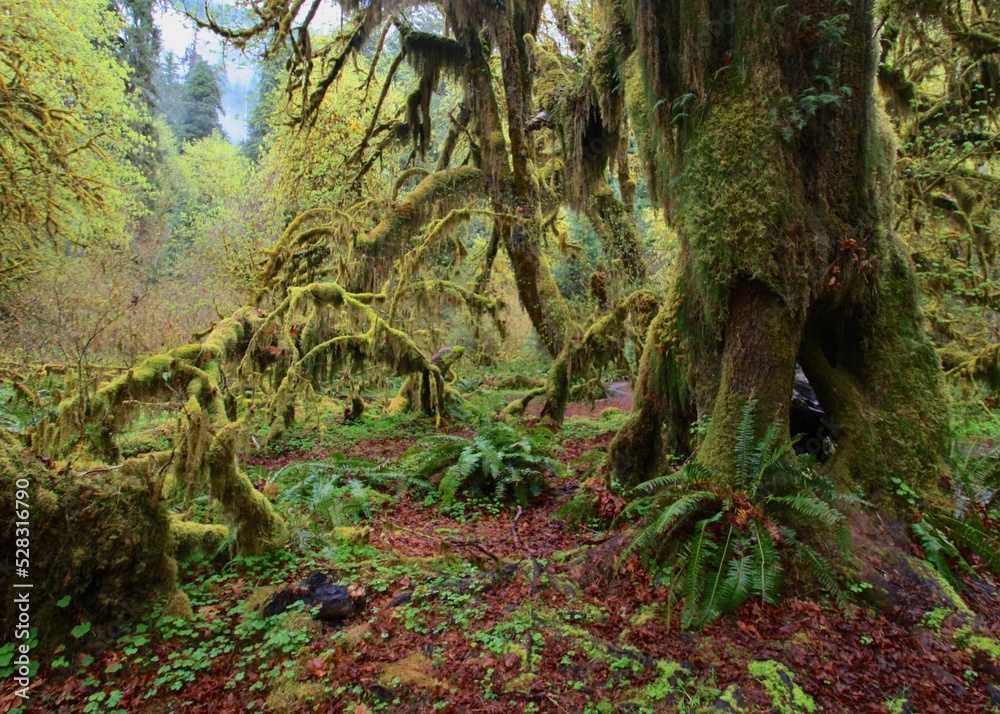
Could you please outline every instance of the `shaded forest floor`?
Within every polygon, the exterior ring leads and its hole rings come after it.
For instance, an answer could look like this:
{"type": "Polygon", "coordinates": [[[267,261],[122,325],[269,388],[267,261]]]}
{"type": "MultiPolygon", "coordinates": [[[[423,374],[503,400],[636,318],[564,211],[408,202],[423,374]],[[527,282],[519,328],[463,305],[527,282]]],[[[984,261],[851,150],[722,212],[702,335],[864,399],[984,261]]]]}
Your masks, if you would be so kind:
{"type": "MultiPolygon", "coordinates": [[[[846,613],[798,592],[779,607],[752,604],[700,631],[682,631],[668,609],[666,588],[651,580],[634,559],[615,565],[626,534],[571,526],[555,514],[590,473],[620,424],[620,414],[602,418],[571,418],[560,436],[559,458],[569,467],[532,507],[521,512],[492,502],[467,501],[449,509],[403,494],[395,494],[363,524],[315,538],[301,530],[288,548],[258,558],[193,558],[181,563],[180,581],[194,608],[194,619],[184,621],[162,616],[162,602],[128,628],[92,633],[45,665],[35,678],[27,712],[352,712],[585,712],[917,712],[927,714],[999,711],[998,660],[953,645],[965,617],[948,603],[917,602],[882,615],[864,603],[865,584],[858,584],[855,604],[846,613]],[[266,618],[262,609],[274,594],[319,571],[335,582],[363,589],[363,609],[339,623],[319,622],[300,606],[266,618]]],[[[420,421],[373,421],[372,425],[289,434],[282,449],[256,454],[247,463],[261,477],[289,463],[324,458],[334,452],[383,460],[400,456],[429,428],[420,421]]],[[[990,583],[968,581],[981,629],[1000,639],[1000,596],[990,583]]],[[[11,689],[0,689],[0,713],[16,704],[11,689]]],[[[603,409],[580,405],[570,412],[596,417],[603,409]]]]}

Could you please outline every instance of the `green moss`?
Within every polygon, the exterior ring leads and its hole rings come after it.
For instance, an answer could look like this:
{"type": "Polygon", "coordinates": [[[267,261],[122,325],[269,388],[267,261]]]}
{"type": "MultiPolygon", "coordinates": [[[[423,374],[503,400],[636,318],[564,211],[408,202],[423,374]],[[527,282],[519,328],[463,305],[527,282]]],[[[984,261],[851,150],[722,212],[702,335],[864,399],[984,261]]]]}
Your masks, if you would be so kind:
{"type": "MultiPolygon", "coordinates": [[[[745,711],[742,701],[742,697],[738,693],[739,691],[736,685],[730,685],[718,696],[718,701],[723,703],[729,707],[729,711],[738,713],[745,711]]],[[[718,705],[716,708],[719,709],[718,705]]]]}
{"type": "Polygon", "coordinates": [[[325,697],[329,696],[326,692],[328,685],[322,681],[308,681],[308,677],[313,675],[304,667],[297,666],[296,670],[302,670],[297,677],[282,676],[278,678],[267,698],[267,711],[277,714],[295,714],[302,711],[316,711],[325,697]]]}
{"type": "Polygon", "coordinates": [[[975,629],[971,626],[967,625],[956,630],[954,634],[954,639],[957,646],[966,649],[983,654],[992,659],[996,660],[1000,660],[1000,642],[990,637],[977,634],[975,629]]]}
{"type": "Polygon", "coordinates": [[[163,616],[178,618],[187,621],[192,619],[194,614],[190,600],[184,591],[176,590],[164,606],[162,612],[163,616]]]}
{"type": "Polygon", "coordinates": [[[332,537],[345,543],[352,545],[368,545],[370,541],[370,534],[371,530],[369,526],[355,527],[343,526],[345,527],[334,527],[331,532],[332,537]]]}
{"type": "Polygon", "coordinates": [[[433,173],[423,179],[412,192],[395,207],[378,226],[366,236],[358,239],[357,249],[360,254],[368,257],[366,270],[389,267],[405,245],[406,240],[422,227],[434,215],[440,215],[479,196],[485,189],[484,172],[472,166],[463,166],[433,173]]]}
{"type": "Polygon", "coordinates": [[[800,688],[795,682],[791,672],[785,665],[773,660],[753,661],[748,666],[749,673],[760,682],[772,700],[774,711],[778,714],[797,714],[818,712],[818,707],[812,697],[800,688]]]}
{"type": "Polygon", "coordinates": [[[219,429],[211,446],[207,459],[212,496],[217,499],[236,524],[236,539],[238,554],[251,555],[259,554],[280,544],[287,535],[283,522],[264,495],[255,489],[252,483],[243,471],[238,468],[235,455],[236,437],[242,427],[241,421],[219,429]]]}
{"type": "Polygon", "coordinates": [[[689,355],[689,337],[686,333],[687,315],[687,283],[683,280],[682,267],[678,262],[672,269],[663,306],[648,328],[635,387],[635,397],[632,412],[611,443],[608,456],[609,471],[624,485],[634,485],[652,476],[664,457],[682,454],[687,448],[688,421],[694,395],[691,380],[693,368],[689,355]]]}
{"type": "MultiPolygon", "coordinates": [[[[4,513],[14,514],[18,480],[27,479],[32,519],[32,570],[34,610],[32,624],[38,627],[44,645],[68,641],[70,628],[82,621],[92,622],[97,629],[119,619],[155,594],[174,590],[174,571],[168,548],[168,514],[160,496],[161,480],[155,476],[162,471],[165,455],[152,455],[124,462],[118,467],[82,472],[60,467],[49,469],[25,450],[14,436],[0,429],[0,506],[4,513]],[[71,598],[69,607],[59,608],[55,603],[68,594],[71,598]]],[[[0,546],[14,553],[14,521],[9,517],[0,524],[0,546]]],[[[6,628],[17,622],[12,598],[0,606],[6,628]]]]}
{"type": "Polygon", "coordinates": [[[945,597],[949,600],[956,611],[967,616],[976,616],[948,580],[934,567],[926,561],[916,557],[908,556],[907,561],[911,568],[920,576],[934,583],[945,597]]]}
{"type": "Polygon", "coordinates": [[[379,682],[385,686],[395,687],[402,686],[420,690],[431,690],[441,687],[447,689],[447,685],[426,674],[431,662],[420,652],[415,652],[394,663],[388,664],[378,678],[379,682]]]}
{"type": "Polygon", "coordinates": [[[538,674],[527,672],[518,675],[507,681],[504,686],[504,692],[513,693],[529,694],[533,683],[537,680],[538,674]]]}
{"type": "Polygon", "coordinates": [[[657,662],[657,670],[656,679],[643,690],[640,700],[643,704],[652,705],[661,702],[669,696],[678,692],[683,686],[684,681],[689,673],[687,669],[675,662],[662,660],[657,662]]]}
{"type": "Polygon", "coordinates": [[[798,208],[793,202],[792,180],[767,105],[758,97],[731,97],[713,108],[699,130],[697,139],[689,149],[681,183],[681,221],[690,246],[696,285],[700,293],[709,299],[709,318],[718,317],[727,307],[730,282],[740,277],[757,279],[795,305],[805,297],[807,271],[794,269],[801,237],[791,235],[790,222],[798,208]]]}
{"type": "Polygon", "coordinates": [[[182,520],[178,515],[172,513],[170,525],[170,538],[173,549],[174,557],[181,560],[196,553],[212,556],[229,537],[229,530],[227,526],[218,524],[205,524],[182,520]]]}

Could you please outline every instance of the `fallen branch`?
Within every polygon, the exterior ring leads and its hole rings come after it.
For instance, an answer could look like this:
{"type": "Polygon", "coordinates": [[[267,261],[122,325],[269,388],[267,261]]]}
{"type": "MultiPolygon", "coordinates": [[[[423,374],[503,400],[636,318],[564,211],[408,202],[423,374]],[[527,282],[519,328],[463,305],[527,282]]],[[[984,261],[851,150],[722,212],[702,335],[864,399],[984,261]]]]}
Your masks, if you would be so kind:
{"type": "Polygon", "coordinates": [[[513,520],[510,529],[515,547],[519,549],[523,549],[518,536],[516,528],[519,520],[523,514],[522,506],[518,506],[513,520]]]}

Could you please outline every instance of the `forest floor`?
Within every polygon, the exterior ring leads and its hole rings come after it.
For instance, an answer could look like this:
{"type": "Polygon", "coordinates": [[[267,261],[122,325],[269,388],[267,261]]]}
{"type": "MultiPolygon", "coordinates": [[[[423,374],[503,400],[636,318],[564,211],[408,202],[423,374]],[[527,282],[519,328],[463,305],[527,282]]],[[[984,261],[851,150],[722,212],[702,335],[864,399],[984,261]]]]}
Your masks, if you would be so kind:
{"type": "MultiPolygon", "coordinates": [[[[607,405],[624,409],[631,395],[620,395],[615,404],[577,405],[560,436],[558,456],[568,467],[533,506],[522,511],[490,502],[464,502],[449,510],[406,494],[393,496],[359,528],[341,529],[329,538],[305,539],[261,558],[237,558],[221,566],[203,557],[181,563],[180,581],[194,608],[194,619],[183,621],[161,616],[162,602],[137,623],[115,632],[93,635],[42,668],[35,680],[26,712],[184,712],[188,714],[249,712],[583,712],[847,712],[944,714],[998,711],[997,662],[953,645],[964,616],[946,604],[922,602],[881,615],[864,603],[864,584],[858,584],[856,602],[845,612],[807,593],[795,593],[779,607],[753,603],[699,631],[683,631],[668,607],[667,589],[651,580],[635,559],[615,562],[628,534],[574,527],[555,515],[589,473],[621,422],[612,415],[594,419],[607,405]],[[321,622],[299,607],[266,618],[261,611],[276,591],[295,586],[317,571],[363,595],[357,613],[337,623],[321,622]]],[[[343,431],[333,442],[313,443],[300,435],[286,453],[258,454],[248,462],[261,475],[299,461],[327,458],[333,451],[382,460],[400,456],[421,437],[420,427],[410,423],[343,431]]],[[[970,580],[981,630],[1000,638],[1000,597],[991,585],[970,580]]],[[[0,689],[0,713],[15,706],[11,689],[0,689]]]]}

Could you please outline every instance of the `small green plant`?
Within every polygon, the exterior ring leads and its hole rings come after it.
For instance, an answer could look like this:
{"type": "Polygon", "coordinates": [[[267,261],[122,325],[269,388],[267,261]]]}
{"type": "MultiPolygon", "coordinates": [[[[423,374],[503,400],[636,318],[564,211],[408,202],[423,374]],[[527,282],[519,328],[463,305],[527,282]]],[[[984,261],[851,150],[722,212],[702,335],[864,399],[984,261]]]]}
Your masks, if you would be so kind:
{"type": "Polygon", "coordinates": [[[953,585],[957,583],[952,569],[956,566],[962,571],[971,572],[972,568],[965,555],[971,553],[995,574],[1000,574],[1000,539],[996,535],[996,514],[994,506],[1000,484],[1000,446],[980,454],[975,446],[964,451],[956,444],[952,444],[952,460],[957,498],[956,507],[951,511],[929,509],[912,527],[915,539],[921,547],[928,562],[953,585]]]}
{"type": "Polygon", "coordinates": [[[851,584],[848,588],[851,593],[859,596],[863,594],[867,591],[872,589],[873,587],[872,583],[868,582],[861,582],[857,583],[851,584]]]}
{"type": "Polygon", "coordinates": [[[502,422],[487,421],[480,427],[476,436],[470,439],[452,435],[434,436],[417,443],[402,460],[402,467],[409,470],[414,479],[430,479],[439,474],[438,490],[443,506],[451,507],[461,489],[480,496],[492,495],[499,501],[512,500],[526,506],[543,491],[547,483],[545,474],[561,471],[561,463],[551,455],[553,447],[551,433],[544,430],[522,431],[502,422]]]}
{"type": "Polygon", "coordinates": [[[669,585],[669,605],[679,596],[685,598],[680,620],[683,627],[704,626],[722,614],[733,611],[752,595],[776,604],[782,592],[786,561],[793,561],[841,603],[845,600],[825,557],[798,537],[804,530],[832,532],[843,556],[849,552],[849,534],[843,514],[832,505],[833,500],[856,501],[857,497],[837,494],[829,481],[796,460],[790,442],[779,439],[781,424],[775,421],[760,439],[756,439],[753,413],[756,401],[750,399],[741,412],[734,452],[735,474],[725,479],[692,459],[677,472],[640,484],[620,519],[646,512],[642,529],[626,551],[640,552],[651,567],[660,568],[669,585]]]}
{"type": "Polygon", "coordinates": [[[910,485],[898,477],[892,477],[892,482],[895,487],[895,494],[899,496],[911,506],[915,506],[917,502],[917,494],[910,485]]]}

